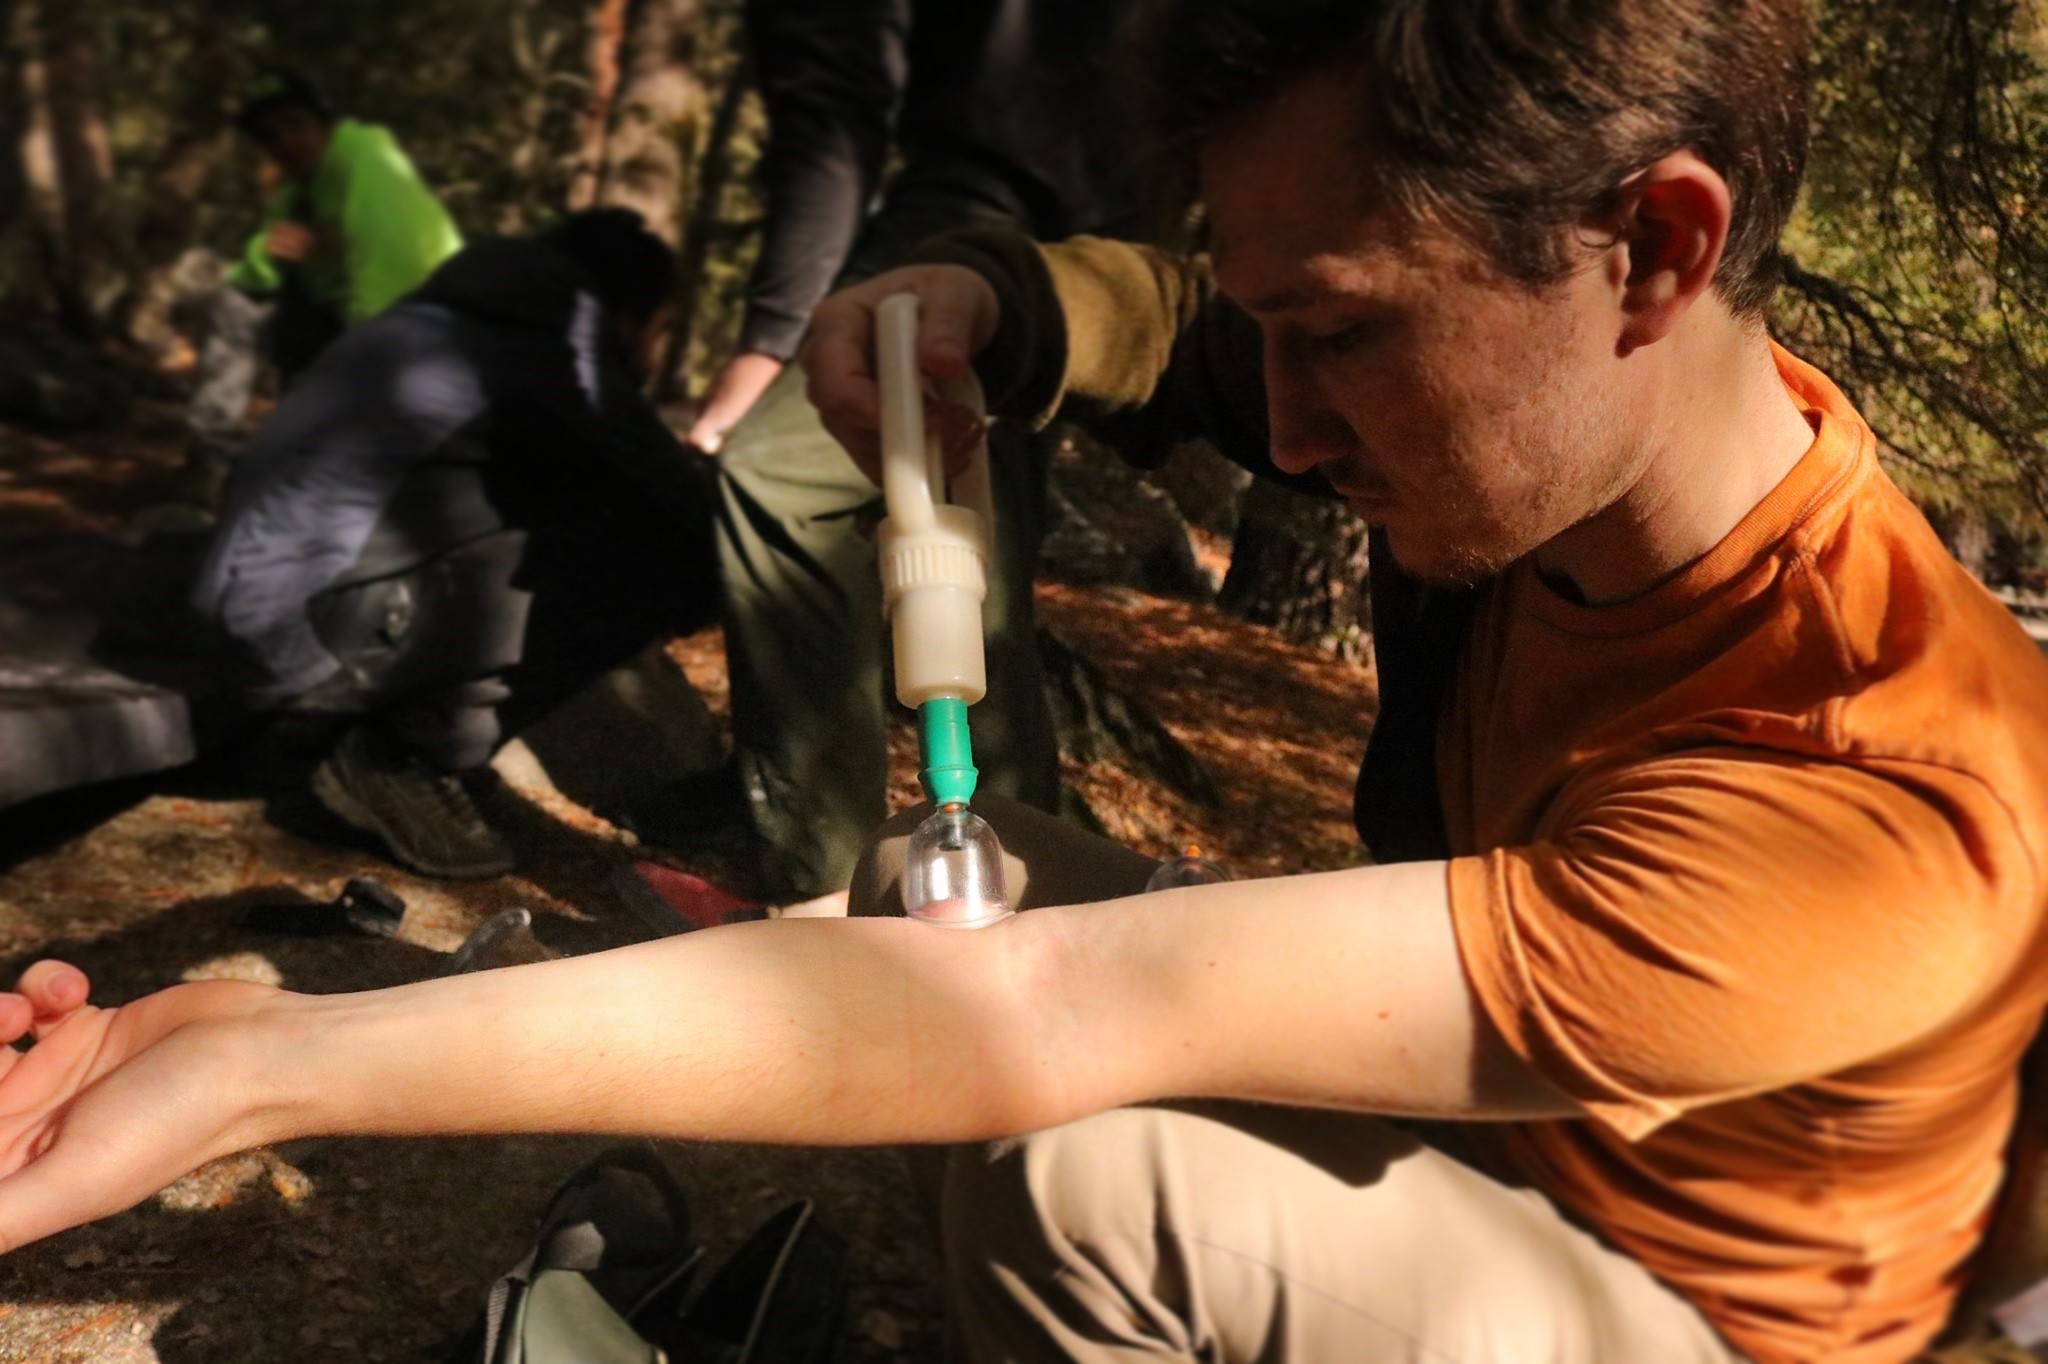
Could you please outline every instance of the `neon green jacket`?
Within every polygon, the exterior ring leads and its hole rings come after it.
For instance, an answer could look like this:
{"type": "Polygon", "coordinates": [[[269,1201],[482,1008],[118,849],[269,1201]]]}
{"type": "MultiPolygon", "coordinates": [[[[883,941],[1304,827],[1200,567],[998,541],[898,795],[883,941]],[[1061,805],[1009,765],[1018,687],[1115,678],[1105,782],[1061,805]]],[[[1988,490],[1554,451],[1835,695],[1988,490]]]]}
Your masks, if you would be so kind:
{"type": "Polygon", "coordinates": [[[374,315],[419,286],[435,268],[464,244],[454,223],[387,128],[346,119],[335,126],[328,148],[310,182],[287,183],[269,200],[260,229],[229,277],[231,285],[253,294],[273,293],[282,285],[283,270],[295,270],[307,294],[352,324],[374,315]],[[287,218],[305,222],[319,237],[315,256],[302,264],[280,263],[263,246],[270,227],[287,218]]]}

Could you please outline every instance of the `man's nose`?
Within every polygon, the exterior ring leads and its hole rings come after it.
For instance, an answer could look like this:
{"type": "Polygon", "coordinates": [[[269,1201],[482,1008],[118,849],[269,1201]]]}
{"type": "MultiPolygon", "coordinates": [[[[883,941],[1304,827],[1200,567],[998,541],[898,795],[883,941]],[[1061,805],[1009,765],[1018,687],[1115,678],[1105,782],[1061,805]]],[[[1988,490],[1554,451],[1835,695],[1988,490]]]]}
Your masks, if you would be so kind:
{"type": "Polygon", "coordinates": [[[1347,457],[1356,441],[1348,423],[1326,399],[1317,378],[1283,358],[1269,356],[1265,369],[1269,424],[1270,458],[1277,469],[1288,474],[1304,474],[1323,464],[1347,457]]]}

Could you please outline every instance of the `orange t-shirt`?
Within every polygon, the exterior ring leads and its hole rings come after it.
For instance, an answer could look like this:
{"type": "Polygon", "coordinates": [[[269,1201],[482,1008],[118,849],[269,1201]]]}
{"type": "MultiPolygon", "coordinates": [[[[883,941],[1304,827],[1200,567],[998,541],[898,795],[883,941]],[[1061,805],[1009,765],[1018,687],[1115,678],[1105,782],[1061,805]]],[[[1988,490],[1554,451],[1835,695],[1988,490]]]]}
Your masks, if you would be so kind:
{"type": "Polygon", "coordinates": [[[1940,1330],[1994,1201],[2016,1102],[2016,1068],[2048,1000],[2041,849],[2048,849],[2048,664],[2004,609],[1951,559],[1919,513],[1877,467],[1873,435],[1825,376],[1779,350],[1780,373],[1818,431],[1807,456],[1715,550],[1651,593],[1620,605],[1588,609],[1554,594],[1525,562],[1503,575],[1482,600],[1442,722],[1438,758],[1451,849],[1449,890],[1464,963],[1481,1002],[1515,1051],[1589,1111],[1591,1119],[1480,1128],[1498,1160],[1696,1303],[1733,1345],[1761,1363],[1898,1364],[1940,1330]]]}

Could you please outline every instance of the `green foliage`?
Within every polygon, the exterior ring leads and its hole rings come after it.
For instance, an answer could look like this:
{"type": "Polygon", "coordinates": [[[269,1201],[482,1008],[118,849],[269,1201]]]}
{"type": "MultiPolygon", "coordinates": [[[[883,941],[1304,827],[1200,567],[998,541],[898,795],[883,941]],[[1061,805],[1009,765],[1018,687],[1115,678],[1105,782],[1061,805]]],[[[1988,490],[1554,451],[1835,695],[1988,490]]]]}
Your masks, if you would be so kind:
{"type": "MultiPolygon", "coordinates": [[[[577,153],[578,123],[590,95],[585,39],[593,0],[350,0],[344,5],[282,0],[72,0],[90,39],[114,170],[95,296],[110,304],[190,246],[201,244],[233,257],[255,227],[262,196],[258,156],[231,128],[239,90],[260,66],[287,65],[308,73],[343,114],[389,125],[468,235],[540,230],[561,215],[577,153]],[[179,163],[197,170],[174,188],[166,180],[179,163]]],[[[724,149],[704,146],[712,114],[730,81],[744,79],[738,40],[739,0],[706,0],[696,75],[705,87],[705,106],[686,128],[686,172],[694,182],[715,155],[739,158],[710,222],[699,317],[690,328],[697,370],[721,360],[751,247],[742,228],[759,217],[748,172],[762,132],[759,110],[748,103],[724,149]]],[[[21,223],[0,226],[0,295],[34,292],[35,267],[21,223]]]]}
{"type": "Polygon", "coordinates": [[[1842,381],[1877,427],[1897,476],[1939,514],[1975,511],[2031,540],[2048,530],[2048,115],[2048,24],[2028,0],[1958,0],[1908,4],[1895,0],[1824,0],[1816,56],[1816,137],[1805,201],[1784,245],[1790,268],[1774,328],[1789,344],[1842,381]]]}

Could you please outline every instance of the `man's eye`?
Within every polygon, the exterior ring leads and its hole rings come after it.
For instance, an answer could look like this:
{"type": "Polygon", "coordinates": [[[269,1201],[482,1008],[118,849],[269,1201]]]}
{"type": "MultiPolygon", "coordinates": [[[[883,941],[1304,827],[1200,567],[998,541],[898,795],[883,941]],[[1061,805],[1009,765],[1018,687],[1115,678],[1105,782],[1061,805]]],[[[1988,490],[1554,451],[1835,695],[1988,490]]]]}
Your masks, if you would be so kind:
{"type": "Polygon", "coordinates": [[[1311,352],[1319,356],[1340,356],[1362,349],[1380,330],[1376,321],[1366,320],[1351,324],[1329,333],[1309,336],[1308,341],[1311,352]]]}

